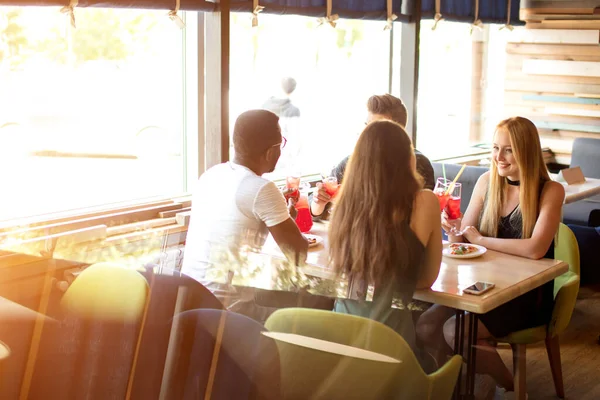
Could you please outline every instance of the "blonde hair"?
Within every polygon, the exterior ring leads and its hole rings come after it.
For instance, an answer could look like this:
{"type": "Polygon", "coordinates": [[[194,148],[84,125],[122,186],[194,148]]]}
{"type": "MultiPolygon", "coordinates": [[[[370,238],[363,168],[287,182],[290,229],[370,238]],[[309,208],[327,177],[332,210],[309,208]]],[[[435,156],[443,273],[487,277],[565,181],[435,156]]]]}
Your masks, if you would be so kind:
{"type": "Polygon", "coordinates": [[[398,124],[391,121],[383,120],[371,123],[365,128],[358,141],[349,162],[345,175],[342,188],[331,220],[329,238],[330,256],[334,269],[338,274],[346,273],[350,279],[357,279],[377,285],[392,279],[400,279],[414,274],[417,267],[409,258],[412,253],[406,235],[406,224],[399,223],[409,220],[416,195],[423,186],[422,180],[416,174],[412,166],[414,153],[410,139],[404,129],[398,124]]]}
{"type": "MultiPolygon", "coordinates": [[[[497,125],[496,132],[501,131],[508,132],[513,154],[520,171],[520,187],[518,211],[522,228],[522,238],[531,238],[539,213],[539,195],[542,187],[550,178],[544,161],[537,129],[531,121],[522,117],[514,117],[502,121],[497,125]]],[[[498,174],[498,165],[493,159],[490,169],[487,197],[480,221],[480,231],[484,236],[497,237],[499,223],[503,205],[506,199],[507,183],[506,179],[498,174]]]]}

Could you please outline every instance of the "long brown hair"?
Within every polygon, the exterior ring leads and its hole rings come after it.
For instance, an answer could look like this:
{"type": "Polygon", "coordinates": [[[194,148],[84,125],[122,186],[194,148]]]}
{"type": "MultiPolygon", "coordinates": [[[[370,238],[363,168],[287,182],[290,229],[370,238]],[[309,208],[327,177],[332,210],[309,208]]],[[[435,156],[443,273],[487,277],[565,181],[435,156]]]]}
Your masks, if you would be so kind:
{"type": "Polygon", "coordinates": [[[382,120],[371,123],[363,131],[350,158],[339,197],[334,210],[330,226],[329,238],[330,256],[334,270],[338,273],[346,273],[350,279],[359,279],[376,285],[389,279],[398,279],[413,273],[409,269],[412,265],[406,255],[411,254],[405,235],[407,225],[399,223],[409,220],[414,200],[423,184],[414,169],[414,153],[410,139],[404,129],[395,122],[382,120]]]}
{"type": "MultiPolygon", "coordinates": [[[[509,134],[512,151],[520,172],[520,187],[518,212],[514,214],[521,219],[522,229],[522,238],[531,238],[539,213],[539,196],[541,188],[550,178],[544,161],[537,129],[531,121],[522,117],[514,117],[502,121],[497,125],[496,132],[503,130],[509,134]]],[[[487,198],[480,222],[480,232],[485,236],[496,237],[503,204],[506,198],[507,184],[506,179],[498,174],[498,167],[493,158],[490,170],[489,184],[487,198]]]]}

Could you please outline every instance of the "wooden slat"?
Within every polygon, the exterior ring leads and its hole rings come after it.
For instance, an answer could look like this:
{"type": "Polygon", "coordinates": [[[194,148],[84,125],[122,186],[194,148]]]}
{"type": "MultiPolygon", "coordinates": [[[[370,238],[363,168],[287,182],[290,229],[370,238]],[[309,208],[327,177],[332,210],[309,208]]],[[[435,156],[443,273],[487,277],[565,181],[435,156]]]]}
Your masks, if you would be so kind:
{"type": "Polygon", "coordinates": [[[556,103],[570,103],[579,104],[596,105],[600,105],[600,98],[586,98],[582,97],[560,96],[534,95],[529,94],[525,94],[527,95],[522,95],[522,99],[528,101],[542,101],[556,103]]]}
{"type": "Polygon", "coordinates": [[[558,75],[592,77],[600,77],[600,62],[567,61],[555,60],[539,60],[532,59],[524,61],[522,69],[524,73],[528,74],[545,75],[558,75]]]}
{"type": "Polygon", "coordinates": [[[565,103],[555,103],[540,101],[527,101],[522,99],[523,92],[507,91],[509,92],[505,92],[504,101],[505,106],[517,107],[525,109],[531,109],[531,111],[544,113],[544,109],[549,106],[556,107],[578,109],[596,110],[600,109],[600,105],[587,104],[565,103]]]}
{"type": "Polygon", "coordinates": [[[113,236],[132,232],[137,231],[149,229],[172,224],[176,223],[176,219],[174,218],[159,218],[130,224],[126,224],[118,226],[107,228],[107,236],[113,236]]]}
{"type": "Polygon", "coordinates": [[[553,93],[561,93],[568,94],[581,93],[600,94],[600,85],[571,84],[557,83],[531,82],[507,81],[505,84],[505,90],[528,92],[553,93]]]}
{"type": "Polygon", "coordinates": [[[582,132],[562,130],[550,130],[539,128],[538,129],[540,135],[551,136],[553,135],[562,138],[569,139],[573,139],[579,137],[592,138],[596,139],[600,138],[600,134],[592,132],[582,132]]]}
{"type": "Polygon", "coordinates": [[[127,211],[119,212],[111,214],[103,214],[99,216],[95,216],[53,224],[39,226],[17,230],[9,232],[0,233],[0,237],[5,237],[16,236],[38,232],[42,234],[47,233],[53,234],[102,224],[107,225],[116,225],[152,219],[156,216],[158,212],[181,209],[181,204],[177,203],[172,204],[149,207],[127,211]]]}
{"type": "Polygon", "coordinates": [[[106,205],[93,208],[82,211],[80,210],[75,212],[71,211],[63,213],[53,214],[28,218],[24,218],[14,221],[4,221],[0,226],[0,232],[26,226],[30,227],[34,227],[42,225],[48,225],[71,221],[82,218],[86,218],[117,213],[145,208],[152,206],[168,205],[175,203],[170,199],[160,199],[162,200],[144,201],[133,204],[110,207],[106,205]]]}
{"type": "Polygon", "coordinates": [[[189,207],[185,207],[187,208],[183,208],[175,210],[159,212],[158,215],[159,218],[166,218],[175,217],[177,213],[189,211],[192,209],[189,207]]]}
{"type": "Polygon", "coordinates": [[[580,20],[581,21],[570,19],[565,20],[547,20],[539,22],[526,22],[526,29],[553,29],[551,30],[560,29],[566,29],[589,30],[600,30],[600,21],[584,20],[586,21],[580,20]]]}
{"type": "Polygon", "coordinates": [[[179,213],[176,215],[176,218],[177,224],[184,226],[189,226],[189,224],[191,216],[191,211],[187,211],[189,212],[185,212],[179,213]]]}
{"type": "Polygon", "coordinates": [[[183,244],[187,233],[187,227],[178,225],[168,225],[170,226],[161,227],[141,232],[135,232],[123,235],[116,236],[108,238],[100,245],[103,247],[109,247],[126,242],[129,244],[138,241],[148,240],[149,238],[158,239],[162,238],[167,241],[164,247],[169,247],[175,245],[183,244]],[[179,235],[186,234],[183,236],[179,235]]]}
{"type": "Polygon", "coordinates": [[[533,121],[538,128],[549,129],[572,131],[589,132],[600,133],[600,127],[591,125],[586,125],[570,124],[555,122],[551,123],[546,121],[542,121],[535,120],[533,121]]]}
{"type": "Polygon", "coordinates": [[[23,240],[13,245],[14,246],[24,246],[42,243],[56,243],[57,247],[59,243],[62,247],[67,246],[71,246],[79,243],[106,238],[106,225],[97,225],[95,226],[87,227],[70,231],[62,232],[23,240]]]}
{"type": "Polygon", "coordinates": [[[581,116],[586,117],[600,117],[600,110],[595,110],[575,109],[571,108],[549,107],[545,107],[545,113],[553,115],[581,116]]]}
{"type": "Polygon", "coordinates": [[[579,31],[564,29],[549,30],[525,29],[516,29],[511,32],[507,40],[512,43],[526,43],[575,44],[600,44],[600,31],[594,31],[590,30],[586,31],[579,31]]]}
{"type": "Polygon", "coordinates": [[[543,56],[556,54],[562,56],[594,56],[600,58],[600,46],[594,45],[574,45],[552,44],[541,44],[519,43],[507,43],[506,49],[507,54],[526,55],[524,56],[541,55],[543,56]]]}
{"type": "MultiPolygon", "coordinates": [[[[567,83],[591,85],[600,85],[600,77],[563,76],[539,75],[529,75],[522,72],[522,66],[517,69],[507,69],[505,73],[505,81],[512,81],[510,80],[519,81],[543,82],[550,83],[567,83]]],[[[580,96],[583,97],[594,97],[592,96],[580,96]]]]}

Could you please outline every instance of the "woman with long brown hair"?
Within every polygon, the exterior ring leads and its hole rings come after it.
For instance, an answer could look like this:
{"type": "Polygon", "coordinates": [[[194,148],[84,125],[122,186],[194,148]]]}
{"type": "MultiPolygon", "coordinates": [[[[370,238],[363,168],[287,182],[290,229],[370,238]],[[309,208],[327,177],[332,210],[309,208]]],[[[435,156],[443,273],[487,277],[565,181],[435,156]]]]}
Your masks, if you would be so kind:
{"type": "Polygon", "coordinates": [[[422,180],[416,172],[416,159],[410,139],[402,127],[394,122],[384,120],[370,123],[363,131],[350,159],[342,189],[335,207],[330,225],[329,244],[331,261],[335,271],[348,277],[351,284],[351,300],[338,300],[335,311],[368,317],[385,323],[403,335],[409,344],[414,345],[414,326],[410,312],[406,306],[410,303],[415,289],[430,287],[437,278],[441,262],[441,228],[439,214],[439,204],[435,195],[429,190],[424,190],[422,180]],[[368,285],[374,288],[372,301],[366,301],[368,285]],[[403,309],[391,309],[393,299],[399,299],[403,309]]]}
{"type": "MultiPolygon", "coordinates": [[[[442,224],[451,242],[468,242],[484,246],[489,249],[533,259],[554,258],[553,240],[559,226],[564,195],[563,185],[551,180],[544,162],[538,132],[534,124],[526,118],[515,117],[499,122],[493,140],[492,160],[490,171],[483,174],[476,183],[470,202],[464,216],[456,220],[448,220],[444,214],[442,224]],[[452,234],[452,226],[463,232],[460,236],[452,234]]],[[[478,344],[488,348],[477,352],[477,368],[479,373],[491,375],[505,390],[513,391],[512,376],[493,347],[489,345],[488,338],[507,336],[511,332],[547,324],[550,320],[553,304],[553,281],[539,288],[531,291],[481,316],[478,331],[478,344]]],[[[433,305],[420,319],[417,326],[420,339],[427,343],[435,343],[434,331],[442,335],[441,325],[453,314],[453,310],[433,305]]],[[[454,340],[454,318],[450,318],[443,328],[443,334],[447,343],[452,347],[454,340]]]]}

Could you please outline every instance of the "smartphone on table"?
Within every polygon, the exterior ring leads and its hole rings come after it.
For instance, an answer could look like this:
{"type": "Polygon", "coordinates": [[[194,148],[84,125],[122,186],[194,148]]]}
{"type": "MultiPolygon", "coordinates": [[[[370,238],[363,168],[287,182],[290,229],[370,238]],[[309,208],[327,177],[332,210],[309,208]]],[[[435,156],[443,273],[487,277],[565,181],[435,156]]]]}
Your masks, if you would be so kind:
{"type": "Polygon", "coordinates": [[[477,282],[464,289],[463,292],[466,293],[474,295],[480,295],[490,290],[495,287],[495,284],[486,282],[477,282]]]}

